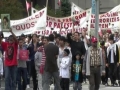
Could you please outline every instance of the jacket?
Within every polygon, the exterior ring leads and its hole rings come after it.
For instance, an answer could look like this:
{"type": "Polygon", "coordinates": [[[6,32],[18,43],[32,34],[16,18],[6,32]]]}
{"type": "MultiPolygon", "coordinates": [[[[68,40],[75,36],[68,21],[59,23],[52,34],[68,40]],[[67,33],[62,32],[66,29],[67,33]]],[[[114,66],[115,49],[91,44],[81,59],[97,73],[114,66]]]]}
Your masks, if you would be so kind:
{"type": "MultiPolygon", "coordinates": [[[[71,80],[74,81],[75,81],[75,77],[76,69],[76,62],[75,59],[72,63],[71,68],[71,80]]],[[[78,82],[82,83],[83,81],[82,66],[83,68],[83,59],[82,59],[78,62],[80,62],[79,67],[80,68],[79,71],[79,78],[78,82]]]]}
{"type": "Polygon", "coordinates": [[[60,76],[63,78],[70,78],[70,70],[69,72],[70,68],[70,66],[71,62],[70,64],[71,61],[69,56],[65,56],[67,57],[63,57],[60,64],[60,76]]]}
{"type": "MultiPolygon", "coordinates": [[[[91,45],[91,48],[90,46],[86,52],[85,57],[83,61],[83,67],[82,72],[85,72],[88,77],[90,74],[90,53],[92,52],[90,52],[93,47],[91,45]]],[[[100,66],[101,70],[101,76],[103,72],[104,74],[105,72],[105,60],[103,60],[102,51],[102,49],[101,48],[97,48],[101,50],[99,50],[100,56],[101,68],[100,66]]]]}

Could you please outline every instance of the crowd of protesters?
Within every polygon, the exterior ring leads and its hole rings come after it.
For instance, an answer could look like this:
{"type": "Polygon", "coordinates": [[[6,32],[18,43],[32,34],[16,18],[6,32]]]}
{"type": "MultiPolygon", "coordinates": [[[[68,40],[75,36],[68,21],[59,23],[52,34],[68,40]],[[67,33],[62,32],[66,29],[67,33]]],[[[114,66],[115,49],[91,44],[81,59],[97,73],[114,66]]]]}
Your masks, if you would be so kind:
{"type": "Polygon", "coordinates": [[[51,81],[53,82],[54,86],[54,90],[69,90],[70,84],[73,84],[73,90],[82,90],[82,83],[87,81],[85,80],[88,79],[90,85],[89,90],[99,90],[101,82],[104,85],[109,86],[108,79],[109,77],[111,82],[111,86],[120,86],[120,37],[118,32],[117,31],[113,33],[105,33],[101,39],[99,40],[94,36],[88,36],[86,30],[81,33],[76,32],[70,33],[69,33],[65,36],[63,36],[55,32],[54,33],[49,35],[50,36],[37,36],[37,34],[27,35],[26,37],[23,33],[21,36],[17,37],[15,35],[10,28],[11,35],[7,38],[3,38],[2,34],[1,33],[0,42],[0,76],[4,76],[5,80],[5,90],[16,90],[17,87],[18,89],[19,90],[25,90],[30,87],[31,79],[32,77],[33,85],[33,90],[50,90],[51,81]],[[25,54],[27,50],[28,54],[28,58],[24,56],[23,51],[25,54]]]}

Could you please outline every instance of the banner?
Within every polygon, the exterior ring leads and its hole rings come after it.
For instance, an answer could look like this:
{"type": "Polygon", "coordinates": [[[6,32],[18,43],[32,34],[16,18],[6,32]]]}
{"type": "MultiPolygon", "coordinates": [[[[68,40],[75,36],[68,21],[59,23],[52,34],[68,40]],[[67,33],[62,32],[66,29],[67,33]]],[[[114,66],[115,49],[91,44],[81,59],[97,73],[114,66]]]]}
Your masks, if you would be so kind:
{"type": "MultiPolygon", "coordinates": [[[[72,16],[62,18],[58,18],[52,17],[47,15],[47,21],[46,30],[42,31],[37,31],[35,32],[39,35],[48,35],[53,32],[55,31],[59,33],[60,31],[62,35],[66,35],[68,33],[72,31],[73,27],[73,20],[75,23],[74,22],[75,28],[74,26],[75,30],[76,31],[81,32],[83,30],[89,27],[90,26],[87,26],[91,24],[87,24],[90,22],[90,18],[91,14],[90,12],[92,11],[88,10],[83,12],[78,14],[71,17],[72,16]],[[62,22],[62,26],[61,24],[62,22]]],[[[34,9],[36,13],[38,10],[37,10],[33,8],[32,9],[32,13],[34,9]]]]}
{"type": "Polygon", "coordinates": [[[86,10],[84,10],[72,2],[71,9],[71,16],[76,15],[74,14],[78,14],[84,11],[86,10]]]}
{"type": "MultiPolygon", "coordinates": [[[[111,29],[112,30],[116,29],[116,27],[120,29],[119,20],[120,22],[119,17],[120,19],[120,13],[119,15],[120,9],[120,5],[119,5],[115,7],[106,13],[102,14],[99,15],[100,28],[104,30],[107,29],[111,29]]],[[[76,13],[80,13],[81,9],[81,8],[74,4],[72,4],[72,9],[71,7],[72,13],[78,12],[76,13]]],[[[91,26],[90,24],[91,27],[89,28],[94,29],[95,27],[95,16],[93,13],[91,16],[91,26]]],[[[94,3],[93,4],[94,6],[94,3]]],[[[72,17],[72,14],[71,15],[72,17]]]]}
{"type": "MultiPolygon", "coordinates": [[[[75,25],[74,30],[78,32],[83,32],[81,31],[87,29],[85,30],[89,30],[87,31],[94,30],[95,26],[95,17],[93,13],[91,16],[91,9],[86,10],[81,12],[81,13],[71,16],[62,18],[58,18],[49,16],[46,16],[46,8],[39,11],[38,11],[34,14],[29,17],[19,20],[12,20],[11,23],[12,28],[14,33],[18,36],[22,34],[31,34],[35,32],[39,35],[43,35],[47,36],[53,32],[56,31],[56,32],[60,32],[61,35],[65,35],[70,32],[71,32],[73,28],[73,24],[75,25]],[[73,22],[74,20],[74,24],[73,22]]],[[[111,29],[113,30],[117,28],[120,28],[119,21],[120,23],[120,5],[118,6],[117,6],[113,9],[106,13],[102,14],[101,13],[99,17],[100,19],[100,29],[103,30],[111,29]]],[[[9,35],[10,34],[5,32],[4,34],[6,37],[9,36],[9,35]]]]}
{"type": "MultiPolygon", "coordinates": [[[[16,36],[20,36],[22,33],[26,35],[27,34],[31,34],[35,32],[36,31],[45,30],[46,28],[46,19],[47,9],[45,8],[28,17],[20,20],[11,20],[11,27],[16,36]]],[[[7,37],[12,33],[9,32],[3,32],[5,37],[7,37]]]]}

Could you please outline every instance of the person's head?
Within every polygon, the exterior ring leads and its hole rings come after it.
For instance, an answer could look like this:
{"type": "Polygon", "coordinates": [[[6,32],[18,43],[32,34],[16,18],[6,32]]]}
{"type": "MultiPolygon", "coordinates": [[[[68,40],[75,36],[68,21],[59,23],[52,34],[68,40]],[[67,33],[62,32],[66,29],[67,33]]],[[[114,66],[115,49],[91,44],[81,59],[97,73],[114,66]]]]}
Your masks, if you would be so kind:
{"type": "Polygon", "coordinates": [[[97,38],[96,37],[92,37],[91,42],[92,42],[92,46],[95,47],[97,47],[97,38]]]}
{"type": "Polygon", "coordinates": [[[41,42],[45,41],[44,40],[44,36],[41,36],[41,42]]]}
{"type": "Polygon", "coordinates": [[[32,37],[32,42],[37,42],[37,34],[33,34],[32,37]]]}
{"type": "Polygon", "coordinates": [[[69,49],[64,49],[64,56],[68,56],[70,53],[69,49]]]}
{"type": "Polygon", "coordinates": [[[102,49],[105,45],[105,41],[101,41],[100,44],[100,45],[102,49]]]}
{"type": "Polygon", "coordinates": [[[48,37],[44,37],[43,44],[46,45],[49,43],[49,38],[48,37]]]}
{"type": "Polygon", "coordinates": [[[114,34],[115,37],[118,37],[119,33],[116,31],[114,34]]]}
{"type": "Polygon", "coordinates": [[[81,38],[80,37],[79,32],[75,32],[74,35],[74,40],[77,41],[81,38]]]}
{"type": "Polygon", "coordinates": [[[61,46],[65,45],[66,39],[64,36],[61,36],[59,39],[59,45],[61,46]]]}
{"type": "Polygon", "coordinates": [[[50,42],[54,42],[54,35],[52,34],[49,35],[49,40],[50,42]]]}
{"type": "Polygon", "coordinates": [[[61,36],[60,34],[56,34],[55,39],[55,40],[58,45],[59,41],[59,40],[61,36]]]}
{"type": "Polygon", "coordinates": [[[8,18],[5,16],[4,18],[3,16],[3,21],[4,23],[8,22],[8,18]]]}
{"type": "Polygon", "coordinates": [[[112,44],[114,43],[114,35],[112,33],[109,37],[109,43],[112,44]]]}
{"type": "Polygon", "coordinates": [[[75,54],[75,58],[76,60],[80,60],[81,58],[81,54],[78,50],[75,54]]]}
{"type": "Polygon", "coordinates": [[[57,34],[58,33],[54,31],[53,34],[55,38],[57,34]]]}
{"type": "Polygon", "coordinates": [[[22,47],[24,43],[24,42],[23,38],[19,38],[19,47],[22,47]]]}
{"type": "Polygon", "coordinates": [[[14,39],[12,35],[10,35],[8,39],[8,40],[10,44],[14,43],[14,39]]]}
{"type": "Polygon", "coordinates": [[[108,38],[109,38],[109,33],[106,33],[105,37],[108,38]]]}
{"type": "Polygon", "coordinates": [[[25,35],[23,34],[21,34],[20,38],[22,38],[25,43],[25,35]]]}

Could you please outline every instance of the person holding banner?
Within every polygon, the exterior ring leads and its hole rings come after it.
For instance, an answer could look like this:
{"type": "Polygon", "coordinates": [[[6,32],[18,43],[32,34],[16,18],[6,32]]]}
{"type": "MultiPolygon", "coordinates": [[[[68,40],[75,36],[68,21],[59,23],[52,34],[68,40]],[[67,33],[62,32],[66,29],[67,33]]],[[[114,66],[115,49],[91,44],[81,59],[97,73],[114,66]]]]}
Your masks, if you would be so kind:
{"type": "Polygon", "coordinates": [[[18,64],[17,68],[18,66],[17,72],[18,86],[18,90],[26,90],[27,80],[27,68],[26,61],[27,61],[29,56],[28,53],[29,53],[27,49],[24,45],[24,41],[21,37],[19,40],[18,52],[17,53],[18,64]],[[22,78],[22,79],[21,80],[21,78],[22,78]],[[22,82],[22,80],[23,80],[23,81],[22,82]]]}
{"type": "MultiPolygon", "coordinates": [[[[1,45],[3,49],[5,52],[5,63],[4,61],[5,65],[5,90],[16,90],[16,81],[17,67],[17,55],[18,43],[17,38],[13,32],[11,28],[9,31],[10,31],[12,35],[9,36],[9,41],[8,42],[4,42],[0,41],[1,43],[1,45]]],[[[3,40],[1,38],[0,36],[0,40],[3,40]]]]}

